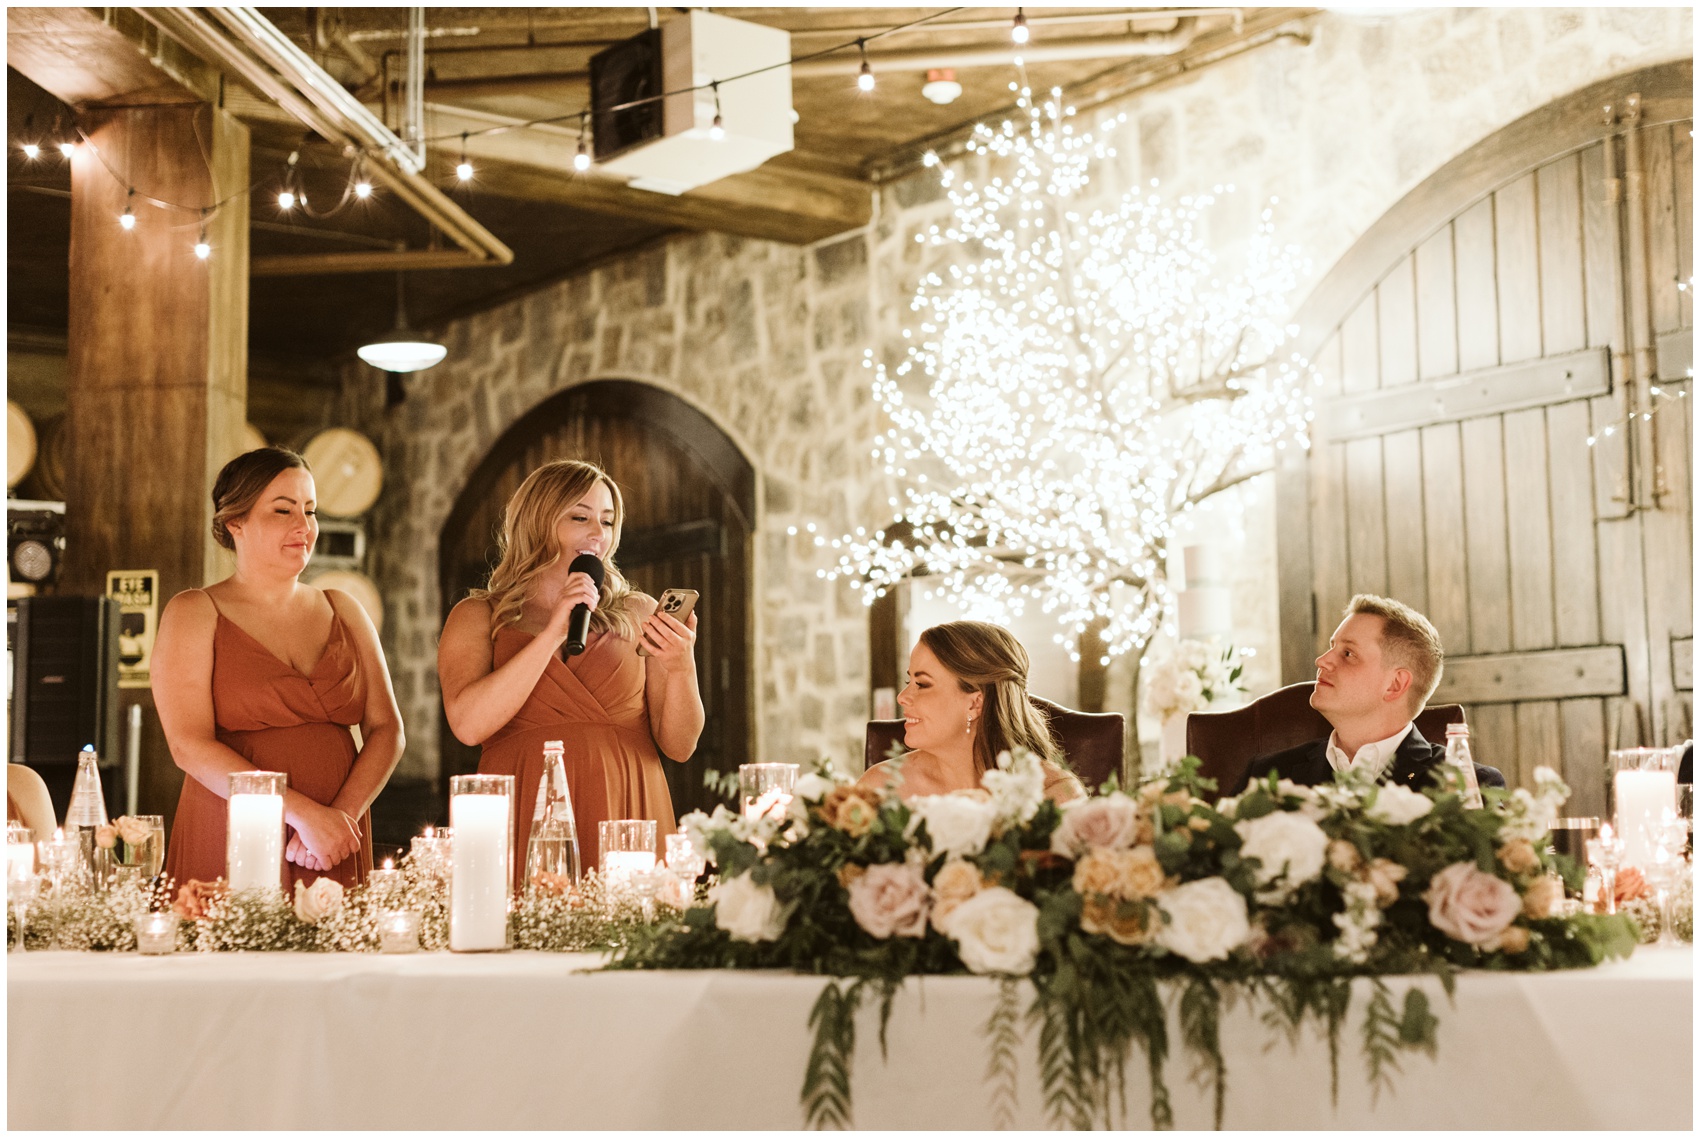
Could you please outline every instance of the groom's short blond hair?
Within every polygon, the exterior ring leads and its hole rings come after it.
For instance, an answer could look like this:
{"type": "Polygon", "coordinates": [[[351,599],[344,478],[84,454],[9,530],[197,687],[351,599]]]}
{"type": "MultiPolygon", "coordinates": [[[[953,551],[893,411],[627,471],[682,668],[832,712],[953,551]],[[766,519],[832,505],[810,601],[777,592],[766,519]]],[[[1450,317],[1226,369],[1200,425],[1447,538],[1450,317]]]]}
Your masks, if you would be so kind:
{"type": "Polygon", "coordinates": [[[1425,616],[1400,601],[1371,594],[1359,594],[1352,597],[1345,611],[1347,617],[1360,613],[1380,616],[1384,622],[1381,638],[1383,654],[1394,666],[1406,668],[1412,674],[1410,711],[1413,718],[1422,711],[1438,686],[1443,672],[1443,649],[1438,632],[1425,616]]]}

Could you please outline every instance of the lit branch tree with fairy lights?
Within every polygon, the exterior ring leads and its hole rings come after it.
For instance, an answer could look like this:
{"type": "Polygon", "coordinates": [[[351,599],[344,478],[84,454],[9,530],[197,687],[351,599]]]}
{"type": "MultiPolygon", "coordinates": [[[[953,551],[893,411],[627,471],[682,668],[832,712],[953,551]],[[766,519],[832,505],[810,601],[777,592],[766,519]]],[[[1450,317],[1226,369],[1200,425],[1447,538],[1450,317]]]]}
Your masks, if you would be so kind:
{"type": "Polygon", "coordinates": [[[919,334],[893,375],[866,353],[877,399],[891,422],[873,449],[900,491],[891,525],[878,534],[834,540],[842,559],[825,575],[857,579],[867,603],[904,578],[923,577],[975,618],[1006,622],[1033,603],[1060,623],[1057,638],[1077,660],[1082,635],[1091,628],[1102,638],[1101,661],[1130,651],[1141,655],[1171,609],[1166,561],[1177,518],[1207,499],[1270,469],[1277,450],[1308,446],[1310,365],[1284,348],[1291,295],[1305,266],[1296,248],[1276,245],[1268,209],[1243,249],[1241,273],[1224,280],[1200,231],[1212,194],[1165,202],[1155,195],[1129,194],[1107,209],[1087,211],[1081,203],[1091,165],[1114,151],[1073,126],[1056,93],[1042,106],[1022,92],[1023,125],[979,126],[969,147],[1003,175],[973,185],[946,168],[941,175],[954,209],[950,222],[916,238],[956,252],[955,262],[923,276],[910,307],[921,315],[919,334]],[[918,370],[928,384],[923,396],[911,374],[918,370]]]}

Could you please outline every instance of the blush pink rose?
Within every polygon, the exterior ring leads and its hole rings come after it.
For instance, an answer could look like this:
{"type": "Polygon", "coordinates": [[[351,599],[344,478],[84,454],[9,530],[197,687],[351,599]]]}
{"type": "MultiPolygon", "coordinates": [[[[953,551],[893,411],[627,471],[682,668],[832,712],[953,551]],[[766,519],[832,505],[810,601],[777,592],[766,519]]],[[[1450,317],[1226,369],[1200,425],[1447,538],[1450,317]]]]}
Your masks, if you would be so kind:
{"type": "Polygon", "coordinates": [[[876,938],[885,939],[892,936],[917,937],[924,936],[930,902],[930,891],[919,868],[903,863],[874,864],[847,885],[849,910],[859,926],[876,938]]]}
{"type": "Polygon", "coordinates": [[[1106,796],[1076,801],[1064,807],[1062,819],[1052,836],[1052,852],[1076,859],[1089,850],[1124,849],[1134,846],[1138,833],[1138,803],[1126,795],[1117,792],[1106,796]]]}
{"type": "Polygon", "coordinates": [[[1481,947],[1493,942],[1521,911],[1522,899],[1510,884],[1495,876],[1481,871],[1473,863],[1455,863],[1434,876],[1424,897],[1428,901],[1431,924],[1455,940],[1481,947]]]}

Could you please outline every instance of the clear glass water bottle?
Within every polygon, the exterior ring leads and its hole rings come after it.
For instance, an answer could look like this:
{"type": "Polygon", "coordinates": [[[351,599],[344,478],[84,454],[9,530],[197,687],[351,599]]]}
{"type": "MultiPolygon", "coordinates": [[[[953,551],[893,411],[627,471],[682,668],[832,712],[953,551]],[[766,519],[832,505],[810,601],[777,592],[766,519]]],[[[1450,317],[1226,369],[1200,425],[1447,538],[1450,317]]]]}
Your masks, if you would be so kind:
{"type": "Polygon", "coordinates": [[[83,868],[91,877],[96,886],[104,885],[112,870],[112,850],[99,847],[96,839],[97,831],[109,822],[104,800],[104,795],[98,768],[98,756],[92,745],[86,745],[78,755],[78,765],[64,827],[68,836],[73,836],[78,840],[83,868]]]}
{"type": "Polygon", "coordinates": [[[575,816],[572,808],[564,766],[562,741],[549,741],[544,744],[543,768],[528,845],[526,880],[528,886],[535,886],[539,874],[546,873],[576,881],[580,870],[580,855],[575,816]]]}
{"type": "Polygon", "coordinates": [[[1468,808],[1482,808],[1484,804],[1477,780],[1467,723],[1449,723],[1446,729],[1445,763],[1456,772],[1456,777],[1461,783],[1463,805],[1468,808]]]}

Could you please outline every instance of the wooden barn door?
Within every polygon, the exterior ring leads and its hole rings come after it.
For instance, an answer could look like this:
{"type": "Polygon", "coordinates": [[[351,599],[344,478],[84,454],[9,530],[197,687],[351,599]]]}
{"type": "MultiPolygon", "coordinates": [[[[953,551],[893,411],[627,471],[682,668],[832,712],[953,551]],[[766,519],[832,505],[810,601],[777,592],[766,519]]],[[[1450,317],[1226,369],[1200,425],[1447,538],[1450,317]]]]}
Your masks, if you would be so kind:
{"type": "MultiPolygon", "coordinates": [[[[1315,356],[1325,384],[1304,488],[1309,532],[1283,511],[1282,555],[1302,544],[1311,610],[1307,627],[1290,620],[1285,639],[1319,653],[1353,592],[1389,594],[1427,613],[1441,633],[1449,657],[1437,701],[1465,703],[1480,760],[1503,769],[1511,785],[1529,785],[1536,765],[1559,767],[1574,790],[1570,813],[1597,814],[1604,808],[1603,758],[1609,745],[1677,741],[1691,734],[1692,547],[1690,369],[1692,352],[1691,67],[1684,63],[1602,86],[1508,128],[1441,171],[1391,214],[1405,233],[1383,225],[1367,236],[1383,271],[1338,315],[1315,356]],[[1477,190],[1466,204],[1456,197],[1473,177],[1477,190]]],[[[1311,678],[1310,659],[1288,652],[1288,679],[1311,678]]]]}
{"type": "MultiPolygon", "coordinates": [[[[659,388],[627,381],[598,381],[568,389],[539,406],[503,435],[468,482],[442,531],[439,557],[444,615],[473,588],[483,586],[497,557],[497,540],[506,503],[525,477],[541,463],[567,457],[602,465],[620,486],[627,514],[615,563],[635,586],[653,597],[674,586],[699,592],[697,662],[707,724],[695,754],[687,764],[664,763],[677,813],[713,804],[703,787],[704,770],[732,770],[747,759],[751,726],[751,545],[755,491],[753,470],[727,437],[702,414],[659,388]]],[[[441,779],[476,770],[480,750],[456,741],[445,720],[441,724],[441,779]]]]}

